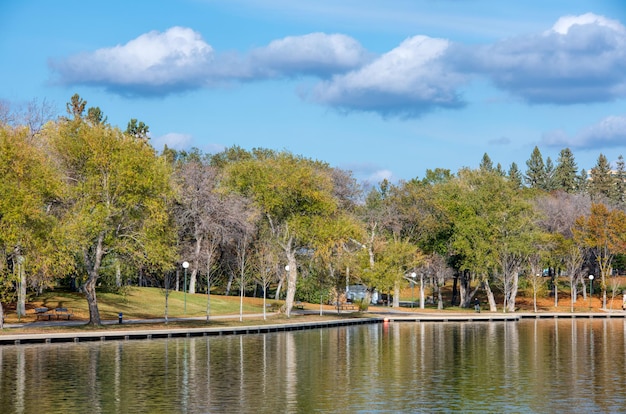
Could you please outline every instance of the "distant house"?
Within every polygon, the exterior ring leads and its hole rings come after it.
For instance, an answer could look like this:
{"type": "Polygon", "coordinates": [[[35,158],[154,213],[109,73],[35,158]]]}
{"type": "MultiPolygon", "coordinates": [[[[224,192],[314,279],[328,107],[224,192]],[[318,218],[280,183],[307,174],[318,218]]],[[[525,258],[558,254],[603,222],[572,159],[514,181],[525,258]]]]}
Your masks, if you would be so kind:
{"type": "MultiPolygon", "coordinates": [[[[346,299],[351,302],[358,301],[364,299],[367,293],[367,286],[360,284],[355,285],[348,285],[346,292],[346,299]]],[[[378,303],[379,296],[378,292],[374,291],[371,296],[371,303],[374,304],[378,303]]]]}

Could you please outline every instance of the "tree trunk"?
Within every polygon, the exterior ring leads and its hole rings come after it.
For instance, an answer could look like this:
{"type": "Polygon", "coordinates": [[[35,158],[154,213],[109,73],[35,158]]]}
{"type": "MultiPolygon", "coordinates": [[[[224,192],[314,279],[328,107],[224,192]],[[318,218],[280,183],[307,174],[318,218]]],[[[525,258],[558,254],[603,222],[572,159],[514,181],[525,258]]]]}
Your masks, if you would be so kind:
{"type": "Polygon", "coordinates": [[[285,304],[285,309],[286,315],[289,319],[291,312],[295,297],[297,277],[297,265],[295,257],[295,253],[291,247],[291,242],[289,242],[288,247],[285,251],[287,258],[289,269],[287,273],[287,290],[285,304]]]}
{"type": "Polygon", "coordinates": [[[519,273],[516,271],[514,271],[511,276],[510,289],[507,296],[507,311],[511,312],[515,312],[516,304],[516,295],[518,290],[519,278],[519,273]]]}
{"type": "Polygon", "coordinates": [[[558,281],[556,273],[555,273],[553,277],[554,293],[554,300],[555,298],[554,306],[555,308],[558,307],[558,281]]]}
{"type": "Polygon", "coordinates": [[[281,271],[279,278],[279,280],[275,294],[275,300],[280,300],[280,294],[285,280],[285,276],[281,271]]]}
{"type": "Polygon", "coordinates": [[[121,273],[121,267],[119,258],[116,258],[115,263],[115,271],[116,271],[115,275],[116,287],[119,288],[122,286],[121,273]]]}
{"type": "Polygon", "coordinates": [[[18,268],[19,288],[18,297],[17,312],[20,317],[26,315],[26,309],[25,305],[26,301],[26,287],[27,283],[24,268],[24,258],[21,254],[17,256],[18,268]]]}
{"type": "Polygon", "coordinates": [[[397,280],[394,284],[393,306],[394,307],[396,308],[399,307],[400,297],[400,285],[398,281],[397,280]]]}
{"type": "Polygon", "coordinates": [[[460,307],[465,308],[469,308],[471,300],[470,289],[470,279],[468,271],[462,271],[459,278],[460,307]]]}
{"type": "Polygon", "coordinates": [[[456,306],[458,297],[458,283],[459,277],[458,272],[457,273],[456,270],[453,278],[452,295],[451,302],[451,306],[456,306]]]}
{"type": "Polygon", "coordinates": [[[101,325],[101,321],[97,304],[96,292],[95,285],[96,287],[97,276],[94,276],[92,271],[90,275],[85,284],[84,289],[88,305],[90,317],[89,324],[92,325],[101,325]]]}
{"type": "Polygon", "coordinates": [[[0,303],[0,330],[4,328],[4,312],[3,307],[1,301],[0,303]]]}
{"type": "Polygon", "coordinates": [[[495,312],[497,311],[497,307],[495,299],[492,291],[490,287],[489,282],[488,280],[484,280],[483,283],[486,292],[489,305],[490,309],[491,312],[495,312]]]}
{"type": "Polygon", "coordinates": [[[196,287],[198,274],[199,260],[203,238],[201,236],[196,238],[196,243],[195,247],[194,256],[191,262],[192,267],[191,272],[188,288],[188,294],[196,294],[196,287]]]}
{"type": "Polygon", "coordinates": [[[103,244],[105,233],[101,232],[96,243],[94,255],[93,259],[90,258],[87,251],[84,252],[84,258],[88,273],[88,277],[84,286],[84,290],[88,304],[89,312],[90,316],[89,325],[101,325],[101,321],[98,308],[96,294],[96,284],[99,277],[99,270],[104,253],[103,244]]]}
{"type": "Polygon", "coordinates": [[[169,272],[165,274],[164,284],[165,290],[165,307],[164,312],[165,324],[168,324],[168,318],[169,306],[168,302],[169,294],[169,272]]]}
{"type": "Polygon", "coordinates": [[[444,307],[443,297],[442,292],[442,287],[445,283],[445,279],[442,280],[437,277],[432,281],[434,282],[433,301],[436,294],[437,298],[437,309],[441,311],[444,307]]]}
{"type": "Polygon", "coordinates": [[[234,276],[233,272],[230,272],[226,287],[225,295],[228,296],[230,295],[230,289],[231,291],[234,276]]]}
{"type": "Polygon", "coordinates": [[[191,294],[195,294],[196,292],[197,279],[198,271],[197,267],[194,266],[194,267],[191,272],[189,282],[188,289],[188,293],[191,294]]]}

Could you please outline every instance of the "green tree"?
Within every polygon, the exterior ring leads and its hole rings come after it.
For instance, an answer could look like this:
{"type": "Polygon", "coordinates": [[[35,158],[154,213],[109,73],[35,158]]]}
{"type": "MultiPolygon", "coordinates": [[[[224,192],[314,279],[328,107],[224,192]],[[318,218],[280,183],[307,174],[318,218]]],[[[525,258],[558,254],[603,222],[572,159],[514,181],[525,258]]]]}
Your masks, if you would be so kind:
{"type": "Polygon", "coordinates": [[[538,147],[535,146],[531,154],[530,159],[526,161],[527,168],[524,179],[527,185],[532,188],[544,189],[546,184],[546,170],[542,155],[538,147]]]}
{"type": "MultiPolygon", "coordinates": [[[[458,178],[440,191],[440,201],[446,210],[453,227],[450,245],[451,250],[458,258],[460,270],[470,271],[478,277],[479,283],[485,289],[492,312],[497,310],[491,284],[496,282],[503,290],[505,311],[514,310],[519,277],[522,265],[531,249],[534,232],[532,208],[510,181],[496,174],[478,170],[473,171],[467,169],[459,171],[458,178]]],[[[468,306],[473,294],[462,290],[461,306],[468,306]]]]}
{"type": "Polygon", "coordinates": [[[574,158],[573,154],[569,148],[561,149],[554,175],[556,189],[570,193],[576,192],[578,187],[577,182],[578,172],[578,168],[574,158]]]}
{"type": "Polygon", "coordinates": [[[479,165],[480,170],[488,171],[490,172],[494,170],[493,163],[491,159],[486,152],[484,154],[479,165]]]}
{"type": "Polygon", "coordinates": [[[125,132],[129,135],[142,140],[149,140],[149,126],[144,123],[133,118],[128,123],[127,128],[125,132]]]}
{"type": "Polygon", "coordinates": [[[545,180],[544,184],[542,188],[545,191],[554,191],[557,187],[555,176],[555,170],[556,168],[551,158],[547,156],[545,166],[545,180]]]}
{"type": "Polygon", "coordinates": [[[294,302],[298,272],[296,255],[299,250],[310,247],[318,237],[323,237],[325,227],[338,217],[340,201],[335,197],[333,180],[330,167],[323,163],[295,156],[287,152],[275,153],[271,151],[254,150],[251,157],[238,156],[237,161],[227,164],[225,168],[226,177],[225,184],[241,194],[254,200],[265,220],[265,224],[273,238],[281,247],[288,266],[286,304],[286,313],[289,317],[294,302]]]}
{"type": "Polygon", "coordinates": [[[580,173],[577,177],[577,186],[578,192],[584,194],[588,194],[589,184],[589,175],[587,171],[583,168],[584,169],[581,169],[580,173]]]}
{"type": "Polygon", "coordinates": [[[519,189],[522,188],[523,184],[523,176],[518,166],[514,161],[510,166],[508,173],[508,179],[512,182],[515,187],[519,189]]]}
{"type": "MultiPolygon", "coordinates": [[[[59,198],[61,194],[60,177],[42,145],[30,133],[29,129],[24,127],[14,128],[0,126],[0,281],[13,281],[18,288],[17,312],[20,316],[25,314],[25,300],[27,284],[26,273],[33,275],[39,273],[42,277],[40,285],[44,284],[52,273],[48,271],[55,262],[55,258],[51,253],[53,242],[52,237],[55,233],[56,220],[52,212],[52,206],[59,198]]],[[[3,311],[0,302],[0,324],[3,311]]],[[[56,265],[62,264],[60,259],[56,265]]],[[[0,291],[1,297],[4,292],[0,291]]]]}
{"type": "Polygon", "coordinates": [[[609,199],[613,198],[615,187],[615,180],[612,174],[610,164],[607,159],[603,154],[600,154],[596,164],[592,169],[587,191],[593,200],[601,200],[602,198],[609,199]]]}
{"type": "Polygon", "coordinates": [[[51,139],[57,161],[66,178],[64,225],[71,249],[75,253],[77,270],[85,276],[83,287],[89,306],[90,324],[97,325],[101,323],[96,294],[96,289],[105,258],[109,256],[125,257],[138,263],[158,269],[167,269],[174,261],[174,234],[168,207],[171,201],[170,170],[165,158],[159,158],[152,147],[123,133],[118,129],[102,124],[91,124],[77,117],[72,120],[61,119],[51,139]]]}
{"type": "Polygon", "coordinates": [[[99,107],[89,107],[87,113],[87,120],[93,124],[103,124],[107,122],[107,118],[103,113],[99,107]]]}
{"type": "Polygon", "coordinates": [[[79,94],[74,94],[71,98],[70,102],[66,104],[67,113],[73,117],[73,119],[77,119],[82,118],[88,102],[81,98],[79,94]]]}
{"type": "Polygon", "coordinates": [[[618,203],[624,203],[626,200],[626,164],[622,155],[620,154],[616,163],[616,168],[614,177],[615,183],[615,189],[614,193],[613,200],[618,203]]]}

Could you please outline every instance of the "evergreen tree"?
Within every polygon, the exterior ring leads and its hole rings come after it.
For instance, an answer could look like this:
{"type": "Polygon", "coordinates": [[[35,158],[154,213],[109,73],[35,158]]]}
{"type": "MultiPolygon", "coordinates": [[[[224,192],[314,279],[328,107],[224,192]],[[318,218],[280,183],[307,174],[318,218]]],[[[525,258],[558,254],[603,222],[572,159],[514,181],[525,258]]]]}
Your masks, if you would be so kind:
{"type": "Polygon", "coordinates": [[[503,168],[501,164],[499,163],[498,163],[494,171],[499,175],[502,177],[506,177],[506,173],[503,168]]]}
{"type": "Polygon", "coordinates": [[[87,120],[93,124],[104,124],[106,123],[108,118],[105,116],[99,107],[90,107],[87,112],[87,120]]]}
{"type": "Polygon", "coordinates": [[[542,155],[540,151],[536,145],[531,155],[530,159],[525,162],[528,168],[524,178],[527,185],[532,188],[544,188],[546,181],[546,170],[542,155]]]}
{"type": "Polygon", "coordinates": [[[490,172],[494,170],[493,164],[491,159],[490,158],[487,153],[484,153],[484,154],[481,161],[479,166],[480,170],[486,171],[490,172]]]}
{"type": "Polygon", "coordinates": [[[550,157],[547,157],[545,165],[545,181],[542,187],[545,191],[553,191],[556,189],[555,174],[555,167],[550,157]]]}
{"type": "Polygon", "coordinates": [[[620,154],[616,163],[616,170],[614,176],[615,184],[614,201],[621,203],[625,202],[626,184],[626,164],[622,155],[620,154]]]}
{"type": "Polygon", "coordinates": [[[522,188],[523,184],[523,176],[516,163],[514,161],[510,166],[508,173],[508,177],[511,182],[515,185],[515,188],[522,188]]]}
{"type": "Polygon", "coordinates": [[[560,152],[555,171],[554,178],[556,189],[569,193],[575,192],[578,186],[577,179],[578,168],[574,158],[573,154],[569,148],[565,148],[560,152]]]}
{"type": "Polygon", "coordinates": [[[588,192],[593,199],[597,199],[600,197],[604,197],[611,199],[614,192],[615,180],[612,174],[610,165],[606,157],[602,154],[600,154],[596,164],[591,171],[591,179],[588,184],[588,192]]]}
{"type": "Polygon", "coordinates": [[[588,192],[589,182],[589,176],[588,172],[584,169],[581,169],[580,174],[580,175],[576,177],[576,184],[578,192],[579,193],[583,194],[588,192]]]}

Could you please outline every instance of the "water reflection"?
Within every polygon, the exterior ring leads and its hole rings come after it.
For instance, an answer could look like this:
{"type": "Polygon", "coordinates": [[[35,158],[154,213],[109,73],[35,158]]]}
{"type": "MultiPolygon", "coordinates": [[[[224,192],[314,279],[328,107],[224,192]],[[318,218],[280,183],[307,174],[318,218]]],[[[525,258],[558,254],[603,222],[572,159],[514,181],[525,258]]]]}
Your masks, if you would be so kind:
{"type": "Polygon", "coordinates": [[[35,412],[59,413],[74,412],[115,413],[142,412],[183,412],[187,413],[222,412],[409,412],[623,412],[626,401],[623,377],[626,367],[626,323],[623,319],[555,320],[513,322],[451,323],[396,323],[253,335],[160,340],[0,347],[0,405],[2,412],[28,413],[35,412]]]}

